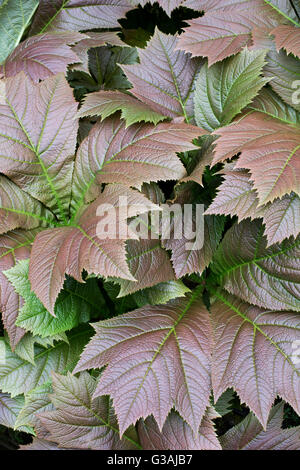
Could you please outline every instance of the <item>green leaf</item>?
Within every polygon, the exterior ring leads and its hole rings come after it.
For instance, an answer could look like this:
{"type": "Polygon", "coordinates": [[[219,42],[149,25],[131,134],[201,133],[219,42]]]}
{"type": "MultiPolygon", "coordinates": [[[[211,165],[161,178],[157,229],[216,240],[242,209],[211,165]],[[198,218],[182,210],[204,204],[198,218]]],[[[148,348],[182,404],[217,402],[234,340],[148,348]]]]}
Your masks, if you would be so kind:
{"type": "Polygon", "coordinates": [[[13,285],[17,293],[23,297],[25,302],[19,313],[16,323],[19,326],[31,332],[35,335],[40,335],[43,337],[52,336],[70,330],[81,323],[88,322],[93,312],[98,312],[102,305],[96,280],[91,278],[87,283],[81,284],[69,277],[65,282],[63,291],[59,295],[55,307],[55,317],[50,314],[32,290],[28,277],[29,265],[29,260],[22,260],[12,268],[4,272],[6,276],[13,285]]]}
{"type": "Polygon", "coordinates": [[[53,406],[50,399],[49,395],[52,391],[52,387],[50,383],[47,383],[33,390],[25,396],[25,401],[19,413],[15,422],[14,428],[20,430],[24,426],[29,426],[34,428],[36,435],[37,433],[41,439],[48,432],[44,429],[36,415],[41,412],[45,411],[49,411],[53,409],[53,406]]]}
{"type": "Polygon", "coordinates": [[[10,393],[13,397],[20,394],[29,392],[33,389],[44,384],[50,380],[52,371],[63,372],[73,369],[77,363],[84,346],[87,342],[91,332],[89,327],[82,327],[78,330],[74,330],[68,335],[69,345],[63,342],[59,342],[47,348],[36,346],[35,351],[35,366],[20,358],[14,353],[11,350],[4,338],[0,338],[0,345],[5,352],[5,360],[0,362],[0,389],[4,392],[10,393]]]}
{"type": "Polygon", "coordinates": [[[156,124],[160,121],[166,119],[166,117],[156,112],[139,100],[127,94],[116,91],[99,91],[99,92],[88,94],[78,114],[79,117],[99,115],[104,119],[117,111],[121,111],[121,118],[125,119],[127,126],[141,121],[150,122],[156,124]]]}
{"type": "MultiPolygon", "coordinates": [[[[21,410],[24,404],[24,397],[20,396],[13,398],[8,395],[10,394],[2,393],[0,391],[0,425],[2,425],[10,428],[14,428],[17,417],[21,410]]],[[[32,429],[26,425],[21,425],[19,430],[29,433],[32,433],[32,429]]]]}
{"type": "Polygon", "coordinates": [[[210,67],[206,63],[201,69],[196,83],[194,100],[195,112],[195,118],[197,125],[210,131],[227,124],[253,99],[258,92],[269,80],[260,76],[265,62],[266,51],[258,50],[250,51],[246,48],[237,55],[229,58],[210,67]]]}
{"type": "Polygon", "coordinates": [[[39,3],[39,0],[8,0],[1,5],[0,10],[0,63],[2,63],[16,46],[17,46],[21,39],[23,34],[29,23],[39,3]]]}
{"type": "Polygon", "coordinates": [[[288,310],[299,311],[300,301],[299,254],[300,242],[300,236],[295,241],[292,237],[285,240],[280,244],[275,244],[267,248],[267,240],[264,234],[264,227],[262,223],[256,220],[252,222],[247,219],[233,226],[226,234],[213,259],[212,269],[214,273],[218,275],[221,285],[229,292],[237,296],[245,301],[264,308],[276,310],[288,310]]]}
{"type": "Polygon", "coordinates": [[[184,297],[186,293],[190,292],[190,289],[184,285],[182,281],[170,281],[166,282],[162,282],[156,285],[142,290],[135,293],[133,296],[138,306],[141,307],[147,304],[153,305],[157,305],[166,303],[170,300],[180,297],[184,297]]]}

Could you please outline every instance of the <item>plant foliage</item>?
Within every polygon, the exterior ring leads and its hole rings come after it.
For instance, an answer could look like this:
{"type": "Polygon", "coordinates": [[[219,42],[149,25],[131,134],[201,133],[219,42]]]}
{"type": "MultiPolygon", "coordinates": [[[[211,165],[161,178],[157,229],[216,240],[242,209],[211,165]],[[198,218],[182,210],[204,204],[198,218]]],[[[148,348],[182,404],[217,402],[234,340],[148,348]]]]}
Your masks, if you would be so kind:
{"type": "Polygon", "coordinates": [[[54,0],[5,0],[0,7],[0,303],[2,321],[0,335],[0,426],[24,433],[21,449],[175,450],[262,449],[300,450],[300,360],[296,353],[300,338],[300,6],[299,0],[150,0],[54,0]],[[181,210],[188,205],[194,210],[188,221],[182,212],[171,217],[169,234],[157,219],[175,205],[181,210]],[[204,206],[202,246],[197,245],[198,226],[195,211],[200,203],[204,206]],[[99,239],[98,229],[111,223],[128,228],[99,239]],[[143,225],[153,238],[143,237],[136,227],[143,225]],[[189,224],[194,230],[194,239],[185,234],[189,224]],[[182,224],[185,233],[178,238],[175,231],[182,224]],[[149,14],[150,24],[138,23],[149,14]],[[100,205],[107,211],[99,214],[100,205]]]}

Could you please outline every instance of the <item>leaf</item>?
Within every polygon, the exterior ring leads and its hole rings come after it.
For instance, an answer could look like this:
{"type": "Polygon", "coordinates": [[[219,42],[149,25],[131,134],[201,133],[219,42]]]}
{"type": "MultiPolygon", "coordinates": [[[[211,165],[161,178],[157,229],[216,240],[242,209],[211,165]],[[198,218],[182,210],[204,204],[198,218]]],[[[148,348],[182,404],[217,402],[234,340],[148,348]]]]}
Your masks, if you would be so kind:
{"type": "Polygon", "coordinates": [[[223,417],[225,415],[232,411],[232,406],[231,402],[233,401],[235,397],[235,393],[233,389],[232,388],[228,388],[220,397],[215,404],[214,407],[217,413],[223,417]]]}
{"type": "Polygon", "coordinates": [[[40,0],[38,9],[32,26],[31,33],[39,33],[47,31],[77,31],[101,28],[112,28],[119,27],[118,19],[124,17],[127,11],[131,9],[130,4],[125,0],[53,0],[50,2],[47,0],[40,0]]]}
{"type": "Polygon", "coordinates": [[[254,51],[250,51],[246,48],[234,57],[229,58],[208,68],[207,63],[202,67],[198,76],[196,83],[194,100],[195,112],[195,118],[197,125],[210,131],[227,124],[251,101],[258,92],[262,86],[266,84],[267,80],[261,77],[262,68],[265,63],[265,58],[266,52],[258,50],[254,51]]]}
{"type": "Polygon", "coordinates": [[[279,244],[275,244],[268,248],[266,238],[263,234],[264,227],[259,221],[251,222],[247,219],[239,224],[235,224],[225,235],[214,257],[211,267],[214,273],[218,275],[222,286],[230,293],[236,295],[246,301],[264,308],[280,310],[299,310],[299,272],[298,268],[299,246],[299,236],[295,241],[288,239],[279,244]]]}
{"type": "Polygon", "coordinates": [[[101,32],[99,33],[95,32],[85,33],[85,38],[80,40],[77,44],[72,47],[73,52],[79,57],[81,64],[77,64],[71,67],[71,69],[74,69],[89,73],[88,62],[89,61],[88,52],[91,49],[109,44],[115,46],[119,46],[123,47],[127,45],[118,37],[117,32],[111,32],[101,32]]]}
{"type": "Polygon", "coordinates": [[[140,418],[152,414],[161,430],[173,405],[193,430],[197,432],[209,400],[210,390],[210,361],[211,333],[208,312],[199,299],[199,292],[195,291],[188,299],[172,301],[162,306],[147,306],[114,318],[93,324],[96,334],[86,348],[74,372],[91,368],[98,368],[108,364],[99,381],[94,397],[108,394],[112,397],[122,435],[128,426],[140,418]]]}
{"type": "Polygon", "coordinates": [[[213,132],[220,136],[216,143],[215,154],[213,164],[232,157],[241,151],[241,155],[236,164],[235,168],[245,168],[250,170],[252,180],[258,195],[259,205],[265,204],[294,191],[298,196],[300,192],[300,146],[299,141],[300,131],[299,127],[286,124],[257,112],[254,112],[228,126],[213,132]]]}
{"type": "Polygon", "coordinates": [[[59,294],[55,308],[55,318],[45,309],[42,303],[31,290],[30,282],[28,278],[29,264],[29,260],[22,260],[4,273],[14,287],[17,293],[22,296],[25,302],[19,312],[16,324],[35,335],[40,335],[43,337],[52,336],[71,329],[75,327],[80,323],[89,322],[92,313],[100,312],[101,306],[101,298],[95,280],[90,280],[83,284],[78,284],[74,279],[67,279],[64,285],[64,290],[59,294]]]}
{"type": "Polygon", "coordinates": [[[132,293],[158,284],[163,282],[175,280],[175,276],[168,254],[161,246],[159,240],[151,239],[140,240],[128,240],[126,245],[127,251],[127,262],[131,273],[136,281],[126,280],[117,280],[121,287],[121,288],[118,298],[132,293]]]}
{"type": "Polygon", "coordinates": [[[187,122],[193,115],[193,98],[194,82],[200,66],[200,60],[195,60],[190,58],[189,54],[185,54],[181,51],[175,51],[176,37],[170,35],[166,35],[156,29],[154,35],[147,45],[146,49],[139,49],[139,55],[140,63],[132,65],[123,65],[122,69],[133,86],[130,92],[153,110],[158,113],[165,116],[174,118],[180,116],[184,116],[187,122]]]}
{"type": "Polygon", "coordinates": [[[292,405],[298,414],[300,407],[299,393],[300,379],[300,368],[292,361],[293,343],[299,337],[300,323],[299,314],[292,312],[280,312],[262,309],[244,302],[233,296],[220,292],[216,292],[216,301],[211,307],[211,311],[214,334],[214,347],[212,359],[212,380],[214,396],[217,400],[228,387],[233,387],[241,398],[257,416],[265,429],[267,425],[269,413],[277,394],[292,405]]]}
{"type": "MultiPolygon", "coordinates": [[[[11,398],[9,394],[4,393],[0,392],[0,424],[9,428],[14,428],[16,419],[23,405],[23,397],[20,396],[15,398],[11,398]]],[[[24,432],[30,432],[30,428],[23,426],[19,429],[24,432]]]]}
{"type": "Polygon", "coordinates": [[[1,33],[0,50],[0,63],[2,63],[11,52],[18,44],[22,37],[24,32],[29,24],[32,17],[38,5],[38,0],[7,0],[0,6],[0,29],[1,33]]]}
{"type": "Polygon", "coordinates": [[[300,426],[287,429],[282,429],[281,425],[283,418],[283,404],[280,403],[272,408],[268,421],[266,430],[264,430],[260,423],[252,413],[249,413],[243,421],[231,429],[224,435],[220,437],[221,444],[224,450],[300,450],[300,426]]]}
{"type": "Polygon", "coordinates": [[[128,268],[126,261],[125,240],[132,237],[126,228],[126,220],[129,215],[123,213],[131,206],[132,216],[158,208],[137,191],[127,188],[122,185],[111,185],[106,187],[103,193],[78,216],[77,220],[66,226],[42,231],[36,238],[32,250],[29,271],[29,278],[32,289],[50,313],[54,316],[56,299],[63,286],[66,274],[70,275],[79,282],[82,282],[82,271],[86,270],[88,274],[94,274],[134,280],[128,268]],[[116,230],[115,235],[104,233],[98,236],[103,222],[104,230],[107,223],[107,217],[110,222],[109,229],[116,230]],[[104,214],[97,215],[99,209],[104,208],[104,214]]]}
{"type": "Polygon", "coordinates": [[[45,451],[49,451],[53,450],[57,451],[66,450],[60,448],[54,443],[46,440],[35,438],[34,438],[32,442],[30,444],[22,445],[20,446],[19,450],[26,451],[41,451],[41,450],[45,451]]]}
{"type": "Polygon", "coordinates": [[[186,293],[190,292],[190,289],[186,286],[180,281],[170,281],[166,282],[163,282],[137,292],[134,294],[134,298],[138,306],[141,307],[147,304],[155,305],[159,304],[163,304],[169,302],[169,301],[179,297],[184,297],[186,293]]]}
{"type": "MultiPolygon", "coordinates": [[[[184,235],[177,239],[172,232],[170,239],[163,240],[164,247],[172,251],[171,261],[177,278],[179,278],[187,274],[197,273],[201,274],[210,263],[214,253],[220,241],[224,225],[224,219],[212,216],[206,216],[203,221],[201,227],[193,226],[193,231],[196,231],[197,235],[190,239],[184,235]],[[203,230],[203,246],[200,248],[197,247],[199,241],[198,237],[201,230],[203,230]],[[193,245],[191,247],[187,245],[193,245]]],[[[174,219],[174,226],[178,225],[178,220],[174,219]]]]}
{"type": "Polygon", "coordinates": [[[92,91],[99,88],[110,89],[127,89],[131,87],[130,83],[126,78],[121,68],[121,65],[126,64],[135,64],[139,58],[135,47],[98,47],[90,50],[89,55],[89,72],[94,79],[97,85],[92,91]]]}
{"type": "Polygon", "coordinates": [[[73,159],[75,149],[78,124],[75,118],[77,107],[72,91],[62,73],[35,85],[22,73],[5,81],[6,89],[5,104],[0,104],[0,152],[1,172],[6,175],[21,188],[53,210],[62,220],[66,220],[66,213],[69,209],[73,159]]]}
{"type": "Polygon", "coordinates": [[[288,54],[292,53],[296,56],[300,57],[300,28],[299,30],[295,27],[291,25],[280,25],[270,32],[275,36],[275,40],[277,51],[284,48],[288,54]]]}
{"type": "Polygon", "coordinates": [[[27,259],[30,255],[31,245],[36,235],[37,231],[32,231],[19,230],[10,232],[5,235],[2,235],[0,241],[0,309],[2,313],[2,320],[5,328],[8,333],[12,349],[14,349],[25,333],[25,330],[16,326],[15,322],[17,318],[19,310],[23,304],[21,297],[16,292],[11,284],[3,273],[3,271],[13,267],[18,260],[27,259]]]}
{"type": "Polygon", "coordinates": [[[0,72],[6,77],[14,76],[20,72],[23,71],[36,83],[58,73],[66,73],[68,65],[80,61],[80,60],[70,46],[81,39],[84,35],[75,32],[71,33],[45,34],[31,37],[27,39],[14,49],[0,68],[0,72]]]}
{"type": "Polygon", "coordinates": [[[83,373],[77,378],[69,374],[65,376],[55,373],[53,376],[53,386],[54,392],[51,399],[56,409],[55,411],[43,412],[38,415],[44,426],[49,430],[53,440],[59,443],[60,447],[71,448],[105,450],[128,450],[140,448],[137,438],[135,430],[132,428],[126,432],[121,439],[119,435],[117,420],[110,405],[108,397],[92,398],[96,385],[95,380],[87,373],[83,373]]]}
{"type": "Polygon", "coordinates": [[[154,3],[158,3],[160,7],[164,9],[170,18],[172,11],[180,6],[184,6],[185,2],[184,0],[129,0],[131,4],[135,6],[142,5],[143,7],[148,3],[152,4],[153,5],[154,3]]]}
{"type": "Polygon", "coordinates": [[[49,381],[51,376],[52,371],[61,372],[73,369],[78,360],[80,354],[89,337],[90,332],[90,328],[82,328],[78,331],[74,330],[68,335],[69,344],[63,342],[59,342],[47,348],[36,346],[35,365],[21,359],[15,354],[11,350],[3,338],[0,338],[1,347],[5,348],[5,362],[0,364],[0,389],[4,392],[10,393],[12,397],[23,393],[25,394],[49,381]]]}
{"type": "Polygon", "coordinates": [[[73,198],[76,202],[73,212],[83,203],[95,199],[99,191],[98,183],[113,183],[118,182],[126,185],[140,187],[141,183],[162,180],[175,180],[185,175],[185,170],[175,152],[181,152],[198,148],[190,142],[203,132],[200,128],[182,123],[160,123],[156,127],[152,125],[138,124],[126,128],[125,123],[118,118],[108,118],[101,123],[97,122],[85,140],[81,143],[76,157],[73,181],[73,198]]]}
{"type": "Polygon", "coordinates": [[[300,113],[283,101],[280,98],[271,88],[263,88],[258,95],[249,106],[249,108],[267,114],[272,117],[279,119],[286,123],[291,124],[300,124],[300,113]]]}
{"type": "Polygon", "coordinates": [[[250,179],[249,173],[243,170],[232,170],[227,172],[223,183],[219,186],[217,196],[205,214],[213,214],[238,216],[239,221],[249,217],[250,219],[262,218],[265,225],[265,234],[268,240],[268,246],[273,244],[282,242],[286,238],[298,236],[300,224],[300,198],[295,194],[286,195],[281,199],[277,199],[266,205],[258,207],[259,203],[256,192],[250,179]]]}
{"type": "Polygon", "coordinates": [[[221,447],[217,438],[212,420],[211,421],[210,412],[207,412],[202,421],[199,430],[197,434],[194,434],[192,430],[178,414],[172,411],[169,415],[165,423],[161,432],[160,431],[153,417],[148,417],[145,421],[141,420],[138,425],[138,431],[142,446],[144,450],[221,450],[221,447]]]}
{"type": "Polygon", "coordinates": [[[0,233],[4,233],[17,228],[31,229],[36,228],[39,226],[45,226],[53,224],[56,221],[54,215],[37,200],[24,191],[23,191],[14,183],[4,176],[0,174],[0,233]]]}
{"type": "Polygon", "coordinates": [[[135,123],[143,121],[156,124],[166,118],[164,116],[154,111],[142,102],[134,98],[130,95],[116,91],[100,91],[98,92],[88,94],[83,103],[83,104],[78,113],[79,117],[100,115],[104,119],[117,111],[121,111],[121,118],[126,120],[126,127],[127,127],[135,123]]]}
{"type": "Polygon", "coordinates": [[[300,104],[297,99],[293,99],[295,88],[293,88],[293,83],[298,80],[300,80],[300,59],[291,55],[288,56],[282,49],[277,53],[274,47],[274,50],[270,50],[267,56],[267,63],[264,69],[264,76],[271,79],[270,84],[276,93],[288,104],[293,107],[298,111],[300,111],[300,104]]]}
{"type": "Polygon", "coordinates": [[[50,399],[49,395],[52,391],[52,387],[50,383],[47,383],[33,390],[25,396],[25,402],[17,417],[15,424],[15,429],[19,429],[23,426],[29,426],[34,428],[36,434],[41,438],[49,438],[49,432],[42,426],[38,417],[38,414],[42,412],[47,411],[53,410],[53,406],[50,399]]]}
{"type": "MultiPolygon", "coordinates": [[[[208,57],[208,64],[209,66],[241,51],[243,47],[251,45],[251,33],[253,28],[260,28],[267,34],[285,19],[278,12],[274,10],[262,0],[243,1],[239,0],[237,1],[230,1],[224,5],[219,2],[216,9],[210,9],[201,17],[187,21],[189,25],[179,37],[178,44],[178,48],[187,52],[191,53],[193,57],[198,56],[208,57]]],[[[257,43],[257,48],[261,45],[257,43]]]]}

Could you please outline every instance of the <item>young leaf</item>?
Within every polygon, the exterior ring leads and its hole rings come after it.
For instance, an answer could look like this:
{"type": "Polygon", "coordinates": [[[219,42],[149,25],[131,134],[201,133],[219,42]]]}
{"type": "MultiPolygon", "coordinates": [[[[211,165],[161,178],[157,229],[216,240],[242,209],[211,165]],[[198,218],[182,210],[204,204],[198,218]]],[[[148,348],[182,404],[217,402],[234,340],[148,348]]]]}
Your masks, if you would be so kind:
{"type": "Polygon", "coordinates": [[[210,374],[211,332],[208,311],[199,299],[200,293],[196,290],[188,299],[176,300],[162,306],[147,306],[114,318],[93,324],[96,334],[85,349],[75,371],[102,367],[108,364],[99,381],[94,396],[111,395],[118,418],[121,433],[139,418],[152,414],[161,430],[169,412],[173,405],[195,432],[197,432],[209,400],[210,390],[210,374]]]}
{"type": "Polygon", "coordinates": [[[127,11],[131,9],[130,3],[125,0],[52,0],[50,3],[49,0],[40,0],[39,5],[32,27],[31,32],[36,34],[47,31],[78,31],[102,28],[112,28],[119,27],[118,19],[124,17],[127,11]]]}
{"type": "Polygon", "coordinates": [[[203,418],[197,434],[193,433],[192,429],[188,425],[178,414],[173,411],[170,413],[161,431],[159,430],[158,426],[152,416],[144,420],[140,420],[138,427],[138,431],[142,446],[144,450],[221,450],[220,444],[217,438],[209,409],[203,418]]]}
{"type": "Polygon", "coordinates": [[[275,36],[275,40],[277,51],[284,48],[288,54],[292,53],[296,56],[300,57],[300,29],[298,29],[292,25],[280,25],[270,32],[275,36]]]}
{"type": "Polygon", "coordinates": [[[298,311],[300,304],[300,283],[298,265],[300,238],[283,240],[282,244],[275,244],[268,248],[266,238],[263,234],[264,228],[260,221],[251,222],[247,219],[239,224],[235,224],[225,235],[213,259],[212,270],[218,275],[222,286],[230,293],[236,295],[246,301],[262,307],[277,310],[291,310],[298,311]]]}
{"type": "Polygon", "coordinates": [[[174,118],[180,116],[184,116],[187,122],[193,115],[193,98],[194,82],[200,66],[200,61],[197,59],[191,59],[189,54],[185,54],[181,51],[175,51],[176,37],[162,33],[156,28],[154,35],[147,45],[146,49],[139,49],[140,64],[124,65],[122,67],[133,87],[130,92],[144,103],[158,113],[162,115],[174,118]]]}
{"type": "Polygon", "coordinates": [[[121,118],[125,119],[127,127],[135,123],[143,121],[155,124],[165,119],[165,116],[155,112],[141,101],[132,97],[131,95],[115,91],[100,91],[98,92],[88,94],[83,103],[83,104],[78,113],[79,117],[100,115],[104,119],[117,111],[121,111],[121,118]]]}
{"type": "Polygon", "coordinates": [[[288,429],[282,429],[281,425],[283,418],[283,404],[281,403],[273,407],[269,416],[266,430],[264,430],[260,423],[252,413],[249,413],[243,421],[231,429],[224,435],[220,437],[220,441],[224,450],[300,450],[300,428],[299,426],[288,429]]]}
{"type": "Polygon", "coordinates": [[[210,131],[227,124],[249,103],[268,80],[260,76],[263,67],[265,62],[266,51],[249,51],[246,47],[243,51],[234,57],[229,58],[208,68],[207,63],[202,67],[196,82],[194,99],[195,111],[195,118],[197,125],[210,131]]]}
{"type": "Polygon", "coordinates": [[[53,386],[54,392],[51,396],[51,400],[56,409],[53,411],[39,413],[39,418],[44,426],[49,430],[53,441],[59,442],[60,447],[71,448],[105,450],[135,450],[140,448],[135,430],[131,428],[120,439],[117,420],[111,407],[108,397],[103,397],[92,399],[96,384],[95,380],[87,373],[83,373],[77,378],[69,374],[65,376],[55,373],[53,376],[53,386]]]}
{"type": "Polygon", "coordinates": [[[299,387],[300,383],[300,367],[292,361],[293,343],[299,337],[300,329],[300,316],[293,312],[279,312],[262,309],[244,302],[233,296],[221,292],[216,294],[216,301],[211,307],[212,321],[215,341],[212,359],[212,381],[214,396],[216,401],[228,387],[233,387],[241,398],[254,412],[263,426],[267,426],[269,412],[276,397],[278,395],[292,405],[298,414],[300,409],[299,387]]]}
{"type": "Polygon", "coordinates": [[[294,191],[296,194],[300,194],[300,146],[299,141],[300,127],[286,124],[257,112],[255,112],[226,127],[213,131],[220,136],[216,143],[215,155],[213,165],[242,152],[234,168],[245,168],[251,171],[251,179],[258,194],[259,205],[265,204],[294,191]]]}
{"type": "Polygon", "coordinates": [[[30,255],[31,245],[33,242],[36,235],[37,231],[28,231],[18,230],[10,232],[1,237],[0,244],[0,309],[2,313],[2,320],[5,328],[9,336],[11,348],[14,349],[25,333],[25,330],[16,326],[15,323],[20,309],[23,304],[23,300],[16,292],[11,284],[2,272],[14,266],[18,260],[27,259],[30,255]]]}
{"type": "Polygon", "coordinates": [[[31,195],[52,209],[61,219],[65,221],[70,202],[70,189],[72,174],[72,162],[75,149],[78,124],[75,118],[77,107],[72,91],[61,73],[36,85],[22,72],[16,76],[9,78],[5,81],[5,104],[0,104],[0,150],[1,172],[9,176],[11,180],[31,195]]]}
{"type": "Polygon", "coordinates": [[[18,44],[22,37],[25,30],[29,24],[32,17],[38,5],[38,0],[7,0],[0,6],[0,27],[1,31],[0,48],[0,64],[4,61],[11,52],[18,44]]]}
{"type": "Polygon", "coordinates": [[[0,72],[6,77],[14,76],[23,70],[36,83],[51,76],[61,72],[66,73],[68,65],[81,60],[69,46],[80,40],[84,35],[77,33],[59,33],[57,34],[45,34],[31,37],[22,42],[9,56],[0,68],[0,72]]]}
{"type": "Polygon", "coordinates": [[[3,338],[0,338],[1,345],[5,350],[5,362],[0,364],[0,389],[4,392],[8,392],[13,397],[23,393],[25,394],[49,381],[53,371],[60,372],[73,369],[78,360],[80,354],[90,335],[90,328],[81,328],[79,331],[73,330],[68,336],[69,343],[61,342],[57,342],[52,346],[46,348],[39,346],[36,347],[35,360],[35,365],[21,359],[17,355],[13,353],[8,345],[3,338]]]}

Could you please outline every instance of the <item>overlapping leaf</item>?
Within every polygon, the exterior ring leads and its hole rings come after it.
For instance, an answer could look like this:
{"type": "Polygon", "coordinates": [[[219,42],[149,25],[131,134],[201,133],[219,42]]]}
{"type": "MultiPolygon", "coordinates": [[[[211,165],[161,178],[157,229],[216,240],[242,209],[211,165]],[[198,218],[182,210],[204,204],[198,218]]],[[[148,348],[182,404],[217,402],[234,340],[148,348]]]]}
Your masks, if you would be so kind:
{"type": "Polygon", "coordinates": [[[170,35],[166,35],[157,30],[145,49],[139,49],[140,64],[124,65],[122,67],[133,87],[130,91],[135,96],[159,114],[174,118],[180,116],[184,116],[187,121],[193,116],[193,94],[195,78],[199,70],[200,64],[199,59],[191,59],[189,54],[185,54],[181,51],[175,51],[176,42],[176,38],[170,35]]]}
{"type": "Polygon", "coordinates": [[[161,430],[171,408],[175,403],[175,407],[195,432],[197,432],[209,400],[210,388],[210,369],[211,333],[208,313],[205,307],[199,299],[199,294],[196,290],[189,299],[171,301],[166,305],[152,307],[148,306],[120,316],[94,324],[96,334],[86,348],[75,370],[77,372],[85,369],[101,367],[108,364],[99,381],[94,396],[111,395],[117,415],[121,433],[139,418],[152,414],[161,430]]]}
{"type": "Polygon", "coordinates": [[[147,418],[145,421],[141,420],[138,425],[139,436],[143,449],[148,450],[220,450],[221,446],[217,438],[212,420],[214,416],[213,412],[210,408],[202,420],[199,430],[196,435],[178,414],[172,411],[169,415],[163,427],[162,431],[160,431],[155,420],[151,417],[147,418]]]}
{"type": "Polygon", "coordinates": [[[213,214],[236,215],[240,221],[248,217],[252,219],[258,218],[262,218],[265,225],[265,234],[268,240],[268,245],[281,242],[286,238],[292,236],[297,237],[300,229],[300,198],[294,192],[263,206],[259,206],[257,195],[254,189],[247,171],[230,169],[225,171],[225,179],[218,189],[218,194],[205,214],[213,214]]]}
{"type": "Polygon", "coordinates": [[[288,54],[292,53],[296,56],[300,57],[300,29],[298,29],[292,25],[280,25],[271,32],[275,37],[275,41],[277,50],[284,48],[288,54]]]}
{"type": "Polygon", "coordinates": [[[51,373],[54,371],[61,373],[67,370],[72,370],[77,362],[80,354],[90,335],[90,328],[85,327],[78,330],[74,329],[68,336],[69,343],[61,342],[57,342],[52,346],[46,348],[40,346],[36,346],[35,365],[34,365],[20,358],[12,352],[8,344],[0,337],[1,345],[5,350],[5,361],[1,362],[0,367],[0,389],[4,392],[10,393],[12,397],[25,393],[25,394],[38,387],[48,382],[51,378],[51,373]]]}
{"type": "Polygon", "coordinates": [[[60,72],[65,73],[69,64],[80,62],[80,58],[75,53],[69,46],[80,40],[84,36],[78,33],[61,33],[57,34],[45,34],[31,37],[22,42],[9,56],[0,68],[0,73],[7,77],[13,76],[22,71],[26,72],[31,79],[35,82],[45,79],[60,72]]]}
{"type": "Polygon", "coordinates": [[[266,80],[260,76],[264,63],[266,51],[248,51],[246,47],[241,53],[234,57],[229,58],[220,63],[215,64],[209,68],[206,63],[201,69],[196,82],[194,101],[195,107],[195,120],[198,125],[210,131],[229,123],[252,99],[266,82],[266,80]]]}
{"type": "Polygon", "coordinates": [[[16,325],[22,327],[27,331],[31,331],[35,336],[39,335],[43,337],[53,336],[59,333],[67,331],[77,326],[81,323],[88,322],[92,314],[98,312],[103,307],[95,279],[88,280],[85,284],[79,284],[73,279],[67,279],[64,285],[63,291],[59,294],[55,308],[55,317],[50,314],[45,308],[41,302],[31,290],[31,286],[28,278],[29,260],[23,260],[18,262],[15,266],[4,272],[5,275],[13,285],[16,291],[25,301],[24,305],[20,308],[18,316],[16,321],[16,325]]]}
{"type": "Polygon", "coordinates": [[[251,179],[258,194],[259,204],[265,204],[294,191],[296,194],[300,194],[300,127],[283,123],[260,113],[252,113],[227,127],[221,128],[214,132],[221,136],[217,141],[213,164],[232,157],[241,152],[240,156],[236,164],[236,168],[245,168],[250,170],[251,179]]]}
{"type": "Polygon", "coordinates": [[[227,232],[214,257],[212,268],[227,291],[236,295],[246,301],[264,308],[276,310],[289,310],[298,311],[300,304],[300,282],[298,265],[299,259],[300,237],[285,240],[280,244],[275,244],[267,248],[267,239],[263,234],[265,229],[260,221],[252,222],[248,219],[235,225],[227,232]]]}
{"type": "Polygon", "coordinates": [[[208,11],[202,17],[188,21],[189,26],[179,38],[178,47],[183,50],[192,53],[192,56],[201,56],[208,57],[208,62],[209,66],[230,56],[239,52],[246,45],[251,45],[252,39],[251,33],[254,28],[260,28],[266,35],[276,26],[285,21],[284,17],[262,0],[248,0],[244,1],[231,1],[224,5],[219,2],[217,7],[215,1],[212,9],[208,6],[208,11]]]}
{"type": "Polygon", "coordinates": [[[9,232],[5,235],[2,235],[0,241],[0,309],[2,313],[2,320],[5,328],[9,335],[11,347],[14,349],[25,333],[25,330],[16,326],[15,324],[19,311],[23,304],[22,298],[18,295],[11,284],[2,272],[14,266],[18,260],[27,259],[30,255],[31,245],[33,242],[36,235],[37,231],[32,231],[18,230],[9,232]]]}
{"type": "Polygon", "coordinates": [[[156,124],[160,121],[165,120],[164,116],[154,111],[141,101],[134,98],[130,95],[116,91],[101,91],[87,95],[78,114],[79,117],[99,115],[104,119],[117,111],[121,111],[121,118],[125,119],[127,126],[141,121],[150,122],[156,124]]]}
{"type": "Polygon", "coordinates": [[[78,31],[95,29],[100,28],[110,28],[119,27],[118,19],[122,18],[132,8],[127,0],[54,0],[50,2],[47,0],[41,0],[32,26],[31,31],[35,33],[39,33],[47,31],[78,31]]]}
{"type": "Polygon", "coordinates": [[[240,423],[236,426],[232,428],[224,435],[220,439],[222,446],[224,450],[300,450],[300,428],[299,426],[288,429],[282,429],[281,425],[283,418],[283,405],[278,403],[271,411],[268,421],[266,430],[264,430],[260,423],[251,413],[240,423]]]}
{"type": "Polygon", "coordinates": [[[287,55],[283,49],[278,52],[273,47],[269,52],[267,58],[267,63],[264,69],[264,74],[266,77],[271,79],[270,83],[275,92],[287,103],[298,111],[300,111],[300,103],[295,94],[298,88],[293,84],[300,80],[300,59],[291,55],[287,55]]]}
{"type": "Polygon", "coordinates": [[[124,217],[121,213],[127,206],[132,206],[131,217],[157,207],[137,191],[129,189],[122,185],[110,185],[104,191],[73,223],[65,226],[42,231],[36,238],[33,247],[30,261],[29,276],[32,288],[49,312],[53,315],[56,299],[63,286],[66,273],[82,283],[82,272],[84,268],[90,274],[94,274],[117,277],[134,280],[128,268],[126,261],[125,240],[131,237],[127,230],[118,230],[121,223],[123,228],[128,216],[124,217]],[[106,219],[107,217],[116,233],[99,235],[99,225],[108,223],[106,219]],[[105,208],[104,213],[97,215],[99,207],[105,208]],[[108,211],[108,216],[104,215],[108,211]]]}
{"type": "Polygon", "coordinates": [[[56,409],[53,411],[39,413],[39,418],[43,424],[50,432],[50,437],[54,441],[59,443],[60,447],[71,448],[105,450],[128,450],[140,448],[135,430],[132,428],[126,432],[121,439],[119,433],[117,420],[111,407],[108,397],[100,397],[92,399],[96,384],[95,380],[87,373],[83,373],[77,378],[69,374],[65,376],[57,374],[53,374],[53,386],[54,392],[51,399],[56,409]]]}
{"type": "Polygon", "coordinates": [[[266,428],[271,407],[277,395],[278,395],[291,404],[299,414],[300,404],[300,369],[299,364],[294,364],[292,357],[293,351],[293,342],[299,338],[300,322],[299,314],[292,312],[278,312],[256,307],[244,302],[233,296],[221,292],[216,294],[216,302],[211,306],[212,320],[214,333],[214,347],[212,359],[212,382],[215,400],[229,387],[233,387],[239,395],[242,401],[246,403],[266,428]]]}
{"type": "Polygon", "coordinates": [[[20,187],[58,214],[62,220],[66,220],[66,214],[69,208],[73,160],[75,149],[78,124],[75,118],[77,106],[71,90],[62,73],[35,85],[22,73],[5,81],[5,96],[0,106],[0,150],[1,172],[5,174],[20,187]]]}
{"type": "Polygon", "coordinates": [[[0,62],[1,64],[16,46],[17,46],[35,11],[38,6],[38,0],[7,0],[0,6],[0,30],[1,34],[0,39],[0,62]]]}

